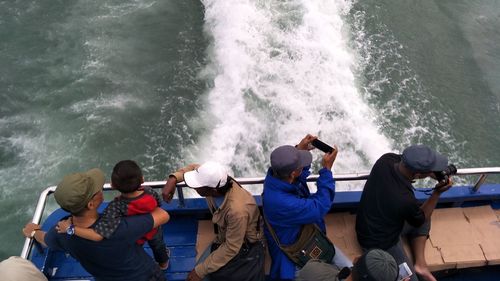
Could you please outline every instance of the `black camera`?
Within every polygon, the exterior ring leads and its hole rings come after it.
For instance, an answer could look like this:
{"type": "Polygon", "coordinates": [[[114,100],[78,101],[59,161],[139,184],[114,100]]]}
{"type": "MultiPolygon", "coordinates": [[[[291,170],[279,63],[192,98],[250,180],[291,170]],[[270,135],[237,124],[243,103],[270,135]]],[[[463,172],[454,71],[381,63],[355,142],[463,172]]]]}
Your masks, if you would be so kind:
{"type": "Polygon", "coordinates": [[[434,174],[436,178],[439,182],[443,182],[441,181],[447,182],[449,177],[449,176],[454,175],[457,173],[457,169],[455,165],[451,164],[441,171],[435,171],[434,174]]]}

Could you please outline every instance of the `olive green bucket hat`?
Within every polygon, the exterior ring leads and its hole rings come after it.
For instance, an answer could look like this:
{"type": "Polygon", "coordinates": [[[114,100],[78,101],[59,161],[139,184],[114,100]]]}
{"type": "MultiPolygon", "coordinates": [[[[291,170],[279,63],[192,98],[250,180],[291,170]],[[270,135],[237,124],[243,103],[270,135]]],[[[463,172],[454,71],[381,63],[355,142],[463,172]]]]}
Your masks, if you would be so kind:
{"type": "Polygon", "coordinates": [[[104,173],[99,169],[95,168],[83,173],[75,173],[67,175],[62,180],[57,186],[54,195],[56,202],[65,210],[73,214],[75,214],[83,210],[94,196],[96,194],[101,191],[105,182],[105,178],[104,173]]]}

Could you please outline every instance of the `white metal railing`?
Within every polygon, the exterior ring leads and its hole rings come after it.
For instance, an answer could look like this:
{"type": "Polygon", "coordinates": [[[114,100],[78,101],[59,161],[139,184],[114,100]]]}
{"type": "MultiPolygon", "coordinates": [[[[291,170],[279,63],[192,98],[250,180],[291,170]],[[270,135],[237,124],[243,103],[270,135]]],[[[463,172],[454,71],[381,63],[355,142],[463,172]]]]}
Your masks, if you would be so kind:
{"type": "MultiPolygon", "coordinates": [[[[487,175],[492,174],[500,174],[500,167],[487,167],[483,168],[469,168],[457,169],[456,175],[462,176],[469,175],[479,175],[479,177],[471,191],[473,193],[477,192],[486,179],[487,175]]],[[[40,224],[48,196],[54,192],[57,186],[50,186],[43,191],[40,195],[38,201],[32,221],[33,223],[40,224]]],[[[365,180],[368,178],[369,172],[363,172],[359,173],[337,174],[334,177],[336,181],[352,181],[365,180]]],[[[263,184],[265,177],[255,177],[253,178],[235,178],[242,185],[263,184]]],[[[33,239],[29,238],[26,238],[21,254],[21,257],[26,258],[30,255],[33,244],[33,239]]],[[[182,187],[186,187],[186,183],[182,182],[177,185],[178,199],[181,207],[184,206],[184,197],[182,187]]],[[[145,182],[143,185],[157,188],[162,187],[166,184],[166,181],[152,181],[150,182],[145,182]]],[[[312,175],[307,178],[308,182],[316,181],[320,175],[312,175]]],[[[110,184],[104,184],[104,190],[111,190],[110,184]]]]}

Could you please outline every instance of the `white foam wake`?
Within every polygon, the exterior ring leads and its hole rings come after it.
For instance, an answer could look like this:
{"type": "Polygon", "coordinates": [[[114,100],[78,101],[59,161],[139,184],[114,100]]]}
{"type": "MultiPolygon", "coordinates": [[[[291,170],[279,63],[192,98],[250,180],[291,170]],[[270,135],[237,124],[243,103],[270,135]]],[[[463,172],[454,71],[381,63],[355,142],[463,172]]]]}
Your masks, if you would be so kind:
{"type": "Polygon", "coordinates": [[[272,149],[283,144],[295,144],[307,133],[318,135],[326,142],[338,145],[340,151],[336,166],[338,172],[368,170],[376,159],[391,148],[390,141],[380,133],[374,121],[374,115],[360,96],[356,88],[352,69],[354,61],[343,34],[344,23],[341,14],[348,9],[348,2],[340,0],[334,1],[308,0],[265,3],[259,1],[243,0],[237,1],[205,0],[205,30],[213,38],[209,52],[211,63],[204,74],[213,81],[213,87],[207,95],[207,112],[203,119],[209,129],[198,145],[198,150],[193,156],[198,161],[212,159],[230,165],[237,176],[258,176],[264,173],[269,162],[269,154],[272,149]]]}

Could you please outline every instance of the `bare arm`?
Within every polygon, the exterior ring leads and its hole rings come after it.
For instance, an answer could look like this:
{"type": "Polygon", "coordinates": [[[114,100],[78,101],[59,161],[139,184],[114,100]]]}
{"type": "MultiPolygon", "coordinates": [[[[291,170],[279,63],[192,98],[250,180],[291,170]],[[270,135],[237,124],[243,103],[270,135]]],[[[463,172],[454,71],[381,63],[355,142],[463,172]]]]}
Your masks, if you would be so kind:
{"type": "MultiPolygon", "coordinates": [[[[91,228],[87,228],[76,226],[74,226],[75,231],[74,235],[89,240],[95,241],[99,241],[103,240],[103,236],[100,235],[91,228]]],[[[56,227],[58,233],[66,233],[67,229],[71,226],[71,222],[69,218],[68,219],[59,221],[56,227]]]]}
{"type": "Polygon", "coordinates": [[[44,240],[45,238],[45,232],[41,230],[40,226],[38,224],[32,223],[27,223],[23,229],[22,230],[23,233],[26,238],[30,238],[34,239],[45,247],[47,247],[44,240]],[[32,237],[31,234],[34,233],[32,237]]]}
{"type": "Polygon", "coordinates": [[[171,174],[169,176],[165,185],[162,190],[162,194],[163,200],[167,202],[168,203],[170,203],[172,199],[175,192],[176,187],[176,183],[181,182],[184,180],[183,176],[185,172],[191,171],[194,170],[200,166],[199,164],[191,164],[187,166],[186,166],[171,174]]]}
{"type": "Polygon", "coordinates": [[[453,182],[450,177],[449,182],[442,184],[444,183],[438,183],[435,188],[430,197],[424,202],[420,208],[424,212],[426,220],[427,220],[431,217],[432,213],[436,206],[438,201],[441,194],[446,191],[452,186],[453,182]]]}
{"type": "Polygon", "coordinates": [[[163,200],[167,202],[168,203],[170,203],[172,199],[175,192],[177,180],[175,177],[176,176],[169,176],[169,177],[165,185],[162,190],[162,194],[163,200]]]}
{"type": "Polygon", "coordinates": [[[164,209],[157,207],[151,213],[151,214],[153,218],[154,224],[153,228],[155,228],[159,226],[168,222],[170,218],[169,214],[164,209]]]}
{"type": "Polygon", "coordinates": [[[75,231],[74,235],[79,236],[79,237],[94,241],[100,241],[104,239],[103,236],[100,235],[91,228],[85,228],[77,226],[75,226],[75,231]]]}

